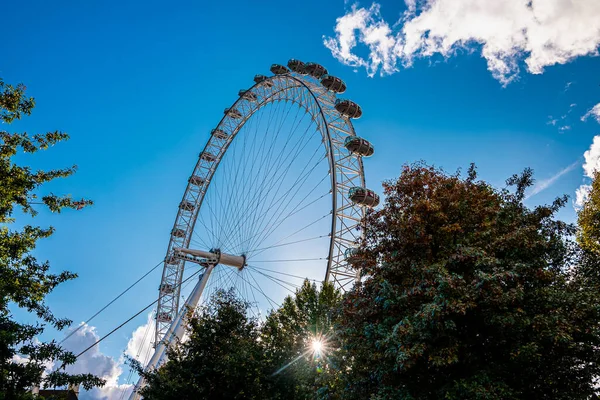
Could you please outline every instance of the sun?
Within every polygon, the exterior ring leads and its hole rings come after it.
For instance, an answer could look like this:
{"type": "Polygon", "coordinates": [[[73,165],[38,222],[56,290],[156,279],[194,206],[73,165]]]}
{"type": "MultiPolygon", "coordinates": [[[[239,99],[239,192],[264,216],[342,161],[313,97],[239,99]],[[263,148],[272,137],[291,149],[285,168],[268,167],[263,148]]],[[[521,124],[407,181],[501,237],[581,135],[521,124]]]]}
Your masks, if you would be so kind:
{"type": "Polygon", "coordinates": [[[317,339],[313,339],[312,344],[312,349],[314,353],[319,354],[320,354],[323,348],[323,343],[321,340],[317,339]]]}

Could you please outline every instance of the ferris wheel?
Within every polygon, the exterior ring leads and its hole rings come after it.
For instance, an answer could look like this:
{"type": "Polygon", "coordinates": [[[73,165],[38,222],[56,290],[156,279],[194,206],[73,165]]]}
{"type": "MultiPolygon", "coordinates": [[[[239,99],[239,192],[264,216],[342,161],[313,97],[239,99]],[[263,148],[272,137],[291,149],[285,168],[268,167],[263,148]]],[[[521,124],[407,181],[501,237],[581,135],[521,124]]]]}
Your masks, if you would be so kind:
{"type": "Polygon", "coordinates": [[[156,368],[165,361],[166,347],[183,336],[186,310],[193,309],[216,290],[229,288],[251,305],[250,310],[256,317],[279,305],[278,300],[299,286],[305,278],[331,282],[342,291],[348,290],[358,278],[354,249],[364,234],[362,226],[365,208],[379,205],[379,195],[366,188],[362,158],[373,155],[374,148],[370,142],[356,135],[351,120],[362,116],[362,110],[356,102],[336,97],[346,91],[346,85],[340,78],[330,75],[322,65],[291,59],[286,66],[274,64],[270,68],[272,76],[255,75],[253,87],[239,91],[237,100],[224,113],[198,157],[178,208],[165,259],[156,314],[155,351],[146,368],[156,368]],[[200,273],[195,286],[188,294],[182,307],[180,301],[185,291],[184,275],[194,270],[200,273]]]}

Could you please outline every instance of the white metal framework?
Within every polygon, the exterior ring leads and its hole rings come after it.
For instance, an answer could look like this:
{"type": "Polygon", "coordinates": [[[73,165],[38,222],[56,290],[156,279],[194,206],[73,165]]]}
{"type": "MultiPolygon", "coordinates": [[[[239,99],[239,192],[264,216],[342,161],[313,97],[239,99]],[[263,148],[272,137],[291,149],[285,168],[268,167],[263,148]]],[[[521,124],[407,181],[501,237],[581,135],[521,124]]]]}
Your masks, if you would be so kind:
{"type": "MultiPolygon", "coordinates": [[[[271,70],[277,74],[270,77],[257,76],[255,85],[242,92],[231,107],[227,109],[199,156],[179,206],[166,254],[156,315],[155,355],[147,366],[151,368],[160,366],[165,346],[176,337],[182,337],[174,331],[181,329],[184,307],[196,307],[212,271],[211,279],[215,279],[215,265],[223,264],[241,275],[246,268],[252,268],[253,261],[264,249],[257,247],[286,220],[296,218],[301,211],[324,196],[330,212],[326,216],[330,221],[328,232],[323,236],[328,242],[328,252],[321,260],[321,278],[331,282],[342,291],[348,290],[357,278],[357,271],[346,261],[346,255],[356,246],[363,234],[362,223],[366,206],[349,197],[350,188],[365,188],[362,157],[353,148],[364,149],[366,156],[373,153],[372,146],[363,139],[351,141],[348,137],[356,137],[350,118],[360,116],[360,107],[352,102],[337,99],[336,93],[345,91],[345,84],[337,78],[326,75],[322,77],[318,68],[312,76],[306,73],[301,62],[290,60],[299,63],[295,73],[275,64],[271,70]],[[327,192],[314,200],[306,196],[292,205],[292,190],[314,179],[305,170],[312,172],[313,157],[308,158],[307,165],[284,193],[280,193],[283,181],[294,167],[285,165],[286,160],[277,158],[283,152],[288,160],[306,150],[310,130],[296,134],[297,141],[289,144],[279,137],[280,133],[276,129],[263,134],[261,129],[269,130],[271,125],[296,127],[301,124],[284,112],[267,114],[269,119],[260,129],[257,121],[254,139],[238,143],[237,150],[232,149],[241,131],[256,118],[267,119],[260,112],[270,107],[286,107],[299,108],[301,114],[308,116],[310,127],[319,137],[315,159],[325,165],[327,192]],[[222,215],[227,220],[221,228],[211,227],[200,212],[207,201],[207,194],[217,171],[228,151],[253,151],[265,158],[249,171],[233,173],[213,190],[212,201],[227,209],[222,215]],[[181,284],[187,262],[198,264],[204,270],[200,280],[184,306],[180,308],[181,284]],[[263,186],[252,196],[242,199],[236,188],[251,187],[253,179],[259,181],[262,176],[263,186]],[[212,243],[207,239],[201,240],[195,229],[202,231],[220,228],[220,236],[212,243]],[[249,224],[259,233],[252,236],[246,232],[249,224]],[[231,244],[229,238],[237,236],[237,245],[231,244]],[[273,145],[274,138],[284,144],[273,145]],[[289,205],[285,215],[280,209],[289,205]],[[194,246],[206,247],[195,251],[194,246]]],[[[258,290],[269,297],[248,277],[245,286],[258,290]]],[[[272,247],[285,246],[285,237],[278,239],[272,247]]],[[[244,162],[240,160],[233,168],[246,169],[244,162]]],[[[212,208],[204,214],[218,217],[212,208]]],[[[225,279],[215,285],[227,285],[225,279]]],[[[277,283],[277,278],[268,278],[277,283]]],[[[304,276],[300,269],[298,276],[304,276]]]]}

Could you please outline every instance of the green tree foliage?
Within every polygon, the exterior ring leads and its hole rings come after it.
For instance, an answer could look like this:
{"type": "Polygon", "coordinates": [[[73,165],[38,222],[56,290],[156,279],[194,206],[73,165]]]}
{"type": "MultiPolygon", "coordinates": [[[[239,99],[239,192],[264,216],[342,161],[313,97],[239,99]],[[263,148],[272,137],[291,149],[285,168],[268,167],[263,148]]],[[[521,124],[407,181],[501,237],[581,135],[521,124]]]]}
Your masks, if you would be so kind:
{"type": "Polygon", "coordinates": [[[233,292],[218,292],[190,321],[188,340],[169,349],[167,363],[157,370],[144,372],[139,364],[131,362],[148,384],[139,392],[148,400],[192,399],[287,400],[314,399],[319,388],[323,386],[323,394],[328,392],[326,350],[319,358],[314,354],[310,345],[314,337],[319,337],[331,346],[332,309],[339,304],[340,294],[329,284],[325,284],[320,291],[306,280],[294,297],[287,297],[281,308],[270,313],[263,325],[248,316],[249,305],[236,298],[233,292]]]}
{"type": "Polygon", "coordinates": [[[533,183],[530,169],[507,180],[508,189],[498,190],[477,179],[475,169],[471,167],[466,178],[423,165],[405,166],[399,179],[384,183],[385,205],[367,216],[367,239],[358,252],[363,258],[363,282],[346,296],[337,333],[345,356],[341,370],[344,384],[341,394],[348,399],[586,399],[594,393],[593,381],[600,373],[599,293],[582,286],[577,278],[578,253],[572,240],[576,228],[555,219],[555,214],[567,202],[566,197],[557,199],[550,205],[529,209],[523,205],[524,191],[533,183]]]}
{"type": "MultiPolygon", "coordinates": [[[[50,386],[80,385],[89,388],[103,384],[102,380],[90,375],[70,375],[59,369],[43,377],[45,366],[51,363],[69,365],[75,361],[74,355],[63,350],[56,342],[40,343],[36,339],[47,323],[60,330],[68,326],[71,321],[55,317],[43,300],[59,284],[77,276],[69,272],[51,274],[49,262],[40,262],[30,254],[38,240],[51,236],[54,229],[28,225],[18,229],[11,229],[15,224],[14,212],[19,211],[25,215],[36,216],[36,206],[46,207],[53,212],[59,212],[64,208],[79,208],[92,202],[84,200],[74,202],[70,197],[48,194],[38,199],[38,191],[43,184],[57,178],[66,177],[75,172],[75,167],[46,171],[32,171],[30,167],[18,165],[14,158],[20,153],[35,153],[68,138],[64,132],[50,132],[31,136],[26,133],[16,133],[0,130],[0,372],[0,399],[19,399],[30,398],[29,390],[33,385],[50,386]],[[22,324],[14,320],[9,308],[12,304],[37,315],[40,322],[34,325],[22,324]]],[[[0,121],[6,126],[25,115],[29,115],[35,104],[33,98],[26,97],[24,85],[13,87],[0,80],[0,121]]]]}
{"type": "Polygon", "coordinates": [[[334,311],[340,304],[341,296],[331,283],[324,283],[320,291],[315,285],[306,280],[293,297],[287,296],[281,307],[269,314],[262,329],[262,339],[269,371],[275,371],[272,382],[271,399],[315,399],[316,397],[327,398],[335,381],[336,365],[330,365],[339,346],[333,328],[335,321],[334,311]],[[321,352],[314,353],[313,341],[319,341],[323,347],[321,352]]]}
{"type": "Polygon", "coordinates": [[[600,172],[596,171],[594,177],[588,197],[578,215],[578,224],[580,228],[578,235],[578,241],[582,249],[597,256],[600,256],[600,172]]]}
{"type": "Polygon", "coordinates": [[[146,380],[147,385],[139,391],[144,398],[150,400],[165,399],[210,399],[221,400],[260,399],[265,398],[263,379],[264,375],[263,353],[259,338],[260,334],[257,321],[247,316],[248,305],[235,297],[234,293],[221,291],[216,293],[206,305],[200,307],[197,316],[190,318],[188,331],[189,340],[170,348],[168,352],[169,359],[165,365],[154,371],[143,372],[139,365],[134,365],[146,380]]]}

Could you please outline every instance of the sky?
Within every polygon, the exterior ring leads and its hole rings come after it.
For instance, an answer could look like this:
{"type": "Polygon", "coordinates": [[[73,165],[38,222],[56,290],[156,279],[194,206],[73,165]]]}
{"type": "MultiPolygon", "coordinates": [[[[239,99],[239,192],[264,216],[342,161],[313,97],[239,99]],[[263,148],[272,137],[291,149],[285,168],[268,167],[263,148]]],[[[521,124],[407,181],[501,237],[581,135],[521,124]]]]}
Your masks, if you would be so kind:
{"type": "MultiPolygon", "coordinates": [[[[52,183],[44,190],[93,199],[95,206],[58,215],[42,211],[35,223],[54,226],[57,234],[39,244],[35,254],[50,261],[56,271],[67,269],[78,273],[80,277],[57,288],[47,301],[56,315],[69,317],[77,326],[163,259],[169,235],[185,184],[210,131],[237,97],[238,90],[250,87],[255,73],[268,74],[271,63],[285,64],[289,58],[318,62],[345,81],[349,89],[343,96],[359,103],[364,115],[353,123],[357,133],[373,142],[376,155],[364,161],[367,186],[381,193],[381,181],[397,177],[403,164],[423,160],[452,172],[476,162],[480,177],[501,188],[509,176],[531,166],[537,181],[525,202],[532,207],[567,193],[572,201],[559,215],[565,221],[575,222],[577,201],[581,201],[600,157],[600,2],[593,0],[509,0],[498,2],[479,0],[387,0],[379,2],[313,1],[279,3],[238,1],[216,2],[101,1],[24,1],[3,4],[3,52],[0,56],[0,77],[9,83],[23,82],[37,103],[33,115],[11,125],[10,130],[33,132],[60,130],[70,133],[72,139],[42,154],[18,159],[34,168],[58,168],[77,164],[78,172],[72,177],[52,183]]],[[[120,398],[129,373],[122,356],[124,349],[132,356],[149,352],[139,346],[153,318],[145,312],[85,355],[74,368],[78,371],[90,371],[109,379],[106,388],[85,393],[82,399],[120,398]]],[[[160,275],[160,267],[116,303],[66,341],[64,346],[75,351],[86,347],[156,298],[160,275]]],[[[61,339],[65,334],[49,331],[42,339],[61,339]]],[[[14,314],[25,321],[33,319],[16,309],[14,314]]]]}

